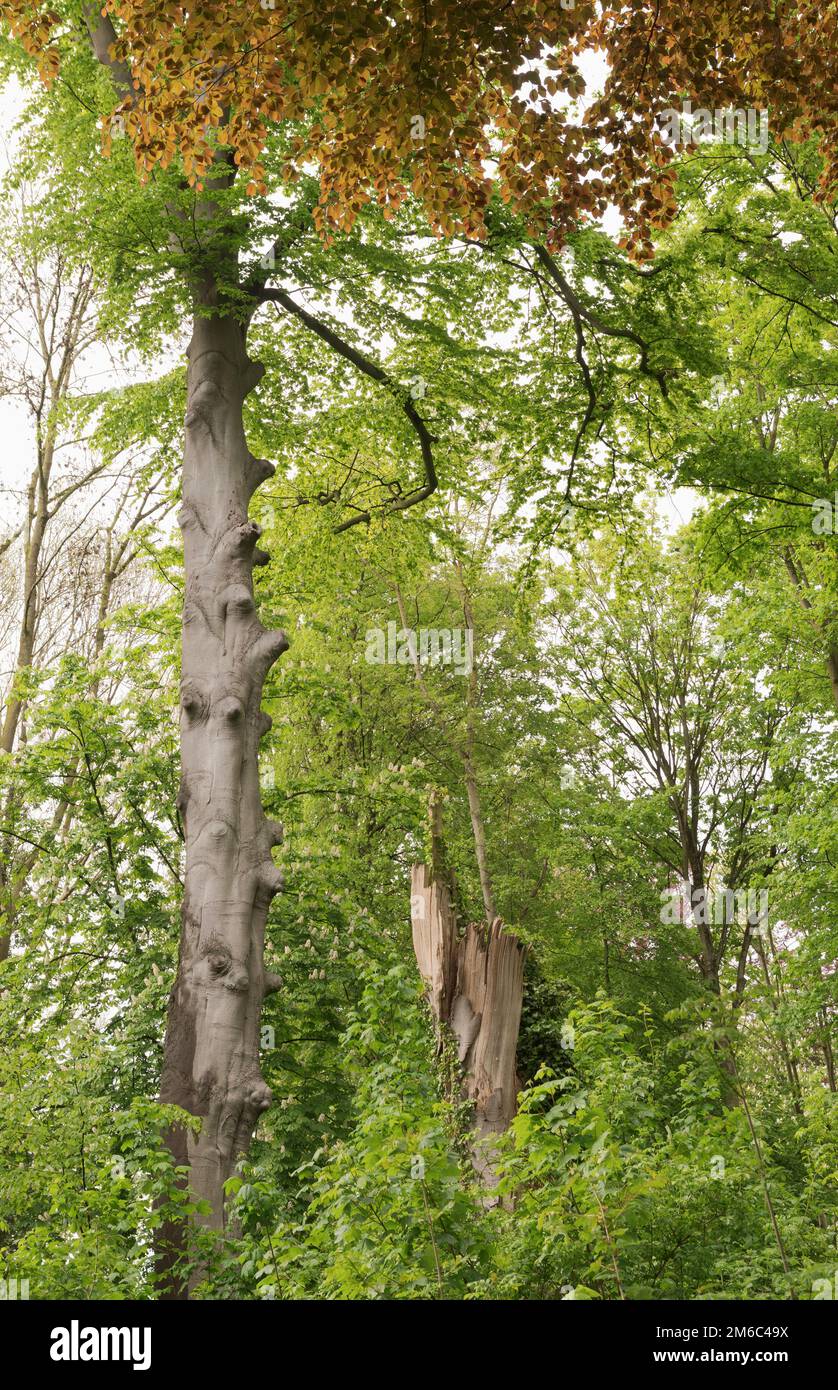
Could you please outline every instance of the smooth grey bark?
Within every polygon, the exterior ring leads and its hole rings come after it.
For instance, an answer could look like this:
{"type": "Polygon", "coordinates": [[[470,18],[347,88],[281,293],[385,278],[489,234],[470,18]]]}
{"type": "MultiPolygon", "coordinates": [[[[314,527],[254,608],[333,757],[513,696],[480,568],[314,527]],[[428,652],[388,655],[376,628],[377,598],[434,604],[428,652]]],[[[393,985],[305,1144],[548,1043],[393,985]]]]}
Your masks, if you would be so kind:
{"type": "Polygon", "coordinates": [[[838,649],[831,646],[827,658],[827,669],[833,700],[837,708],[838,706],[838,649]]]}
{"type": "MultiPolygon", "coordinates": [[[[272,722],[260,707],[265,675],[288,645],[284,632],[265,630],[255,612],[252,569],[269,558],[256,545],[261,529],[248,518],[249,498],[274,468],[250,452],[244,434],[243,403],[265,370],[247,357],[247,319],[223,304],[224,283],[239,291],[237,257],[221,248],[215,272],[192,287],[195,310],[189,351],[181,523],[184,539],[185,592],[182,635],[181,732],[182,780],[178,803],[184,826],[186,863],[178,971],[170,997],[160,1095],[163,1102],[178,1105],[203,1121],[198,1135],[173,1127],[168,1137],[174,1159],[187,1167],[190,1193],[209,1205],[205,1225],[222,1232],[227,1222],[223,1189],[239,1157],[249,1149],[256,1121],[272,1100],[259,1065],[259,1027],[263,998],[280,984],[264,967],[265,926],[270,902],[282,884],[270,850],[283,839],[281,826],[266,819],[259,795],[258,746],[272,722]]],[[[95,57],[108,69],[119,96],[133,98],[130,70],[112,57],[115,34],[110,18],[87,3],[83,9],[95,57]]],[[[189,1296],[180,1257],[189,1254],[187,1231],[173,1224],[160,1232],[157,1263],[167,1298],[189,1296]]],[[[235,174],[227,153],[218,153],[219,177],[205,180],[206,196],[195,211],[204,226],[203,255],[207,257],[220,223],[212,192],[231,183],[235,174]]]]}
{"type": "Polygon", "coordinates": [[[829,1015],[825,1005],[818,1011],[822,1024],[821,1039],[827,1075],[827,1082],[830,1092],[835,1093],[838,1089],[838,1080],[836,1080],[836,1069],[834,1053],[832,1045],[829,1027],[829,1015]]]}
{"type": "MultiPolygon", "coordinates": [[[[282,841],[281,826],[266,819],[259,795],[258,742],[272,724],[260,708],[264,677],[288,644],[284,632],[265,630],[255,612],[252,571],[269,558],[256,545],[261,529],[248,518],[249,497],[274,468],[251,454],[245,439],[241,406],[264,371],[247,357],[245,327],[235,318],[213,310],[210,290],[204,294],[210,314],[196,314],[189,354],[182,513],[185,573],[181,700],[182,779],[179,802],[185,833],[186,865],[179,966],[169,1005],[161,1101],[177,1104],[203,1121],[199,1135],[175,1129],[169,1139],[176,1161],[188,1164],[190,1192],[210,1205],[205,1224],[221,1232],[227,1223],[223,1186],[250,1145],[256,1121],[272,1100],[258,1062],[262,999],[279,983],[264,966],[264,935],[269,904],[281,886],[281,874],[272,862],[271,849],[282,841]]],[[[187,1294],[181,1277],[172,1266],[187,1244],[185,1231],[164,1230],[158,1266],[170,1276],[169,1297],[187,1294]]]]}

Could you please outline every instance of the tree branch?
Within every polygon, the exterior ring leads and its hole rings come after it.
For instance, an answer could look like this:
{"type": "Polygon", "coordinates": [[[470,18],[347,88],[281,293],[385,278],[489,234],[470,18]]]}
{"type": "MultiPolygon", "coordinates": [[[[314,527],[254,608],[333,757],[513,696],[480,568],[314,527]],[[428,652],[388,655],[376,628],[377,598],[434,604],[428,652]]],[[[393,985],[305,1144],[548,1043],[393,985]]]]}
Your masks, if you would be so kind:
{"type": "MultiPolygon", "coordinates": [[[[430,496],[438,486],[433,454],[433,437],[417,411],[412,396],[382,368],[345,340],[329,326],[294,301],[288,293],[280,288],[250,285],[246,290],[258,301],[269,301],[278,303],[358,370],[381,385],[397,400],[418,438],[425,472],[425,483],[398,497],[383,509],[386,515],[412,507],[430,496]]],[[[370,511],[364,511],[335,527],[335,532],[340,533],[361,522],[368,523],[371,519],[370,511]]]]}

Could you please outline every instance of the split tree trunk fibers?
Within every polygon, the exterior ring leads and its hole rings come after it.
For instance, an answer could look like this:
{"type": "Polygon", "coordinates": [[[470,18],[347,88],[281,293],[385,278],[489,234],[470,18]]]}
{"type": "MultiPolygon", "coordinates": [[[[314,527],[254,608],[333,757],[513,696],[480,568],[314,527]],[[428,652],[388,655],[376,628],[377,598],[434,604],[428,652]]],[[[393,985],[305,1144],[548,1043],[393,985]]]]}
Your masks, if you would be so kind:
{"type": "MultiPolygon", "coordinates": [[[[258,1117],[270,1104],[271,1094],[261,1074],[259,1055],[260,1017],[263,997],[279,984],[264,966],[265,925],[270,902],[281,886],[281,874],[272,862],[271,847],[282,842],[281,826],[266,819],[259,799],[258,742],[272,724],[260,708],[263,684],[270,666],[288,646],[283,631],[265,631],[255,612],[252,570],[269,559],[256,545],[261,529],[248,518],[249,498],[274,469],[251,454],[245,440],[241,406],[264,370],[247,357],[244,327],[231,314],[195,317],[189,358],[182,512],[185,558],[181,701],[182,778],[179,804],[185,829],[186,863],[179,966],[169,1005],[161,1097],[203,1120],[199,1135],[175,1129],[168,1138],[176,1160],[187,1165],[190,1192],[210,1205],[204,1224],[219,1231],[226,1225],[224,1187],[239,1157],[248,1151],[258,1117]]],[[[175,1263],[188,1244],[182,1228],[163,1231],[159,1267],[169,1280],[168,1297],[187,1296],[175,1263]]]]}
{"type": "Polygon", "coordinates": [[[524,948],[514,935],[504,932],[500,918],[496,918],[490,928],[472,922],[461,937],[445,876],[422,864],[413,865],[411,883],[411,910],[414,951],[440,1037],[447,1028],[455,1038],[462,1075],[462,1091],[473,1107],[472,1162],[481,1181],[488,1189],[496,1186],[494,1136],[507,1129],[515,1115],[519,1085],[516,1068],[516,1050],[522,1008],[524,948]]]}

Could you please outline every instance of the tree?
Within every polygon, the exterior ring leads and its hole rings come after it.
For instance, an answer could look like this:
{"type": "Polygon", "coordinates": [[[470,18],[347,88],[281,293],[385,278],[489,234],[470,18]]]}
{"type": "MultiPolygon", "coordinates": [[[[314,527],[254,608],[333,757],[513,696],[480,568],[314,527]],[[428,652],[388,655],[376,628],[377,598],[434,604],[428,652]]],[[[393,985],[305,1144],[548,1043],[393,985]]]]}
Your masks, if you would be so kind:
{"type": "MultiPolygon", "coordinates": [[[[258,746],[269,725],[259,706],[265,676],[288,643],[282,630],[264,630],[255,613],[252,567],[267,560],[247,511],[251,496],[272,470],[245,442],[244,408],[263,371],[248,353],[248,330],[257,306],[272,299],[400,402],[421,454],[423,478],[388,508],[399,512],[426,499],[438,484],[431,436],[414,396],[271,281],[270,271],[240,265],[248,221],[234,183],[240,169],[249,175],[248,193],[268,194],[264,147],[274,148],[284,178],[298,179],[308,160],[316,163],[320,184],[312,215],[324,231],[348,230],[372,195],[393,216],[411,191],[437,231],[480,236],[493,188],[484,165],[496,160],[498,193],[523,215],[530,231],[559,246],[582,213],[597,215],[613,201],[625,216],[632,253],[650,253],[649,229],[673,216],[672,174],[655,119],[698,71],[713,102],[768,100],[787,130],[825,125],[823,48],[835,35],[812,5],[779,17],[765,4],[731,14],[726,4],[706,3],[685,17],[679,6],[630,2],[599,18],[588,4],[525,3],[508,6],[500,18],[490,4],[299,9],[294,5],[167,7],[133,1],[99,8],[15,3],[7,8],[13,27],[49,81],[81,66],[82,16],[93,52],[111,78],[105,146],[124,129],[144,179],[158,178],[149,204],[159,210],[161,189],[171,225],[170,261],[191,314],[182,511],[186,573],[183,633],[181,810],[185,826],[186,865],[181,956],[170,1008],[161,1096],[203,1120],[200,1134],[172,1132],[173,1152],[189,1166],[191,1188],[208,1205],[210,1226],[224,1228],[224,1187],[271,1097],[258,1064],[259,1021],[263,1000],[276,983],[262,960],[266,915],[281,880],[270,855],[282,831],[264,817],[259,797],[258,746]],[[589,45],[602,45],[612,66],[603,95],[577,125],[551,97],[578,98],[584,86],[574,59],[589,45]],[[179,185],[179,174],[197,191],[194,203],[179,185]]],[[[824,148],[831,155],[832,127],[825,128],[824,148]]],[[[169,1258],[180,1249],[173,1233],[169,1258]]]]}
{"type": "MultiPolygon", "coordinates": [[[[835,542],[835,372],[836,310],[834,205],[817,199],[822,158],[815,142],[795,147],[777,143],[751,160],[744,151],[706,150],[680,171],[684,222],[679,237],[662,241],[657,280],[668,295],[682,301],[688,284],[695,327],[683,329],[688,338],[697,328],[704,341],[704,372],[685,382],[667,417],[640,420],[637,434],[655,469],[669,480],[706,489],[715,502],[706,518],[705,541],[727,576],[752,574],[755,564],[773,587],[789,587],[787,629],[804,637],[814,663],[819,656],[829,683],[823,694],[838,701],[838,641],[836,637],[835,542]],[[694,293],[696,272],[701,274],[702,290],[694,293]]],[[[800,679],[815,690],[822,682],[807,660],[800,679]]]]}
{"type": "MultiPolygon", "coordinates": [[[[9,758],[25,736],[25,687],[35,668],[47,665],[61,650],[80,649],[86,636],[90,660],[95,663],[103,652],[106,624],[116,592],[136,555],[141,527],[168,505],[159,469],[140,462],[129,439],[109,448],[105,426],[94,427],[103,396],[90,391],[86,365],[101,324],[96,279],[90,264],[77,265],[45,237],[37,200],[24,181],[4,236],[9,292],[5,325],[9,342],[0,383],[2,395],[23,401],[32,431],[32,453],[22,506],[0,548],[21,563],[11,678],[4,695],[0,735],[0,753],[9,758]],[[115,493],[114,513],[99,527],[95,526],[97,507],[115,493]],[[89,595],[86,578],[94,595],[94,618],[76,601],[89,595]],[[131,519],[125,528],[123,512],[131,519]]],[[[33,848],[14,844],[13,822],[17,811],[14,779],[10,777],[3,812],[6,829],[0,873],[0,961],[8,952],[21,890],[37,856],[33,848]]],[[[55,828],[65,822],[71,804],[61,795],[52,814],[55,828]]]]}
{"type": "Polygon", "coordinates": [[[736,897],[765,879],[765,842],[757,831],[765,815],[764,801],[772,776],[771,755],[778,731],[789,712],[780,698],[758,691],[760,656],[747,662],[740,636],[725,631],[723,609],[715,607],[687,553],[675,551],[664,560],[648,540],[637,548],[630,571],[622,569],[622,556],[598,546],[579,556],[570,582],[553,602],[558,641],[551,658],[562,698],[584,726],[588,738],[618,752],[613,771],[618,784],[630,787],[632,796],[664,811],[663,824],[637,824],[638,838],[649,837],[655,855],[671,872],[671,897],[661,910],[661,921],[683,921],[695,929],[699,949],[690,949],[706,988],[719,995],[723,967],[732,948],[737,952],[733,1001],[741,1002],[752,943],[765,915],[753,890],[751,907],[736,897]]]}

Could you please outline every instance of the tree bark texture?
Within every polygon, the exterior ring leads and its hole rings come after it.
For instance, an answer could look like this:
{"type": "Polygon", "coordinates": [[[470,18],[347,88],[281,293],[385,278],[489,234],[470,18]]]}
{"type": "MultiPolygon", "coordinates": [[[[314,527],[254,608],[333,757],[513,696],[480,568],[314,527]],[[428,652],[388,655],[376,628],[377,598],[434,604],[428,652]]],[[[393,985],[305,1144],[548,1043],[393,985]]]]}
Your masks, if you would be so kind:
{"type": "MultiPolygon", "coordinates": [[[[256,545],[261,529],[248,518],[249,497],[274,469],[252,455],[245,440],[242,406],[264,371],[247,357],[245,329],[234,317],[196,316],[189,355],[182,512],[185,562],[181,699],[182,779],[178,805],[184,822],[186,863],[179,966],[170,1000],[160,1100],[178,1105],[203,1120],[199,1135],[176,1129],[169,1138],[176,1160],[188,1165],[192,1195],[209,1203],[210,1215],[201,1219],[217,1231],[225,1228],[224,1185],[248,1149],[258,1117],[270,1105],[271,1093],[260,1071],[259,1046],[261,1002],[278,982],[264,968],[264,939],[268,908],[282,884],[270,850],[282,840],[281,826],[266,819],[261,806],[258,761],[259,741],[272,725],[259,706],[266,672],[288,646],[284,632],[265,630],[255,612],[252,570],[269,559],[256,545]]],[[[160,1267],[171,1274],[171,1296],[185,1296],[185,1289],[171,1268],[186,1240],[183,1231],[164,1231],[160,1267]]]]}

